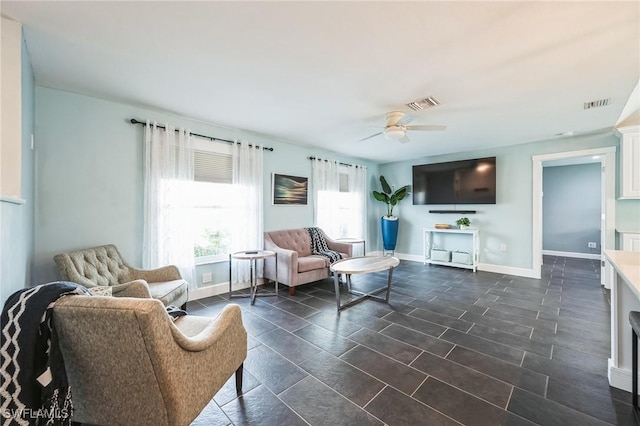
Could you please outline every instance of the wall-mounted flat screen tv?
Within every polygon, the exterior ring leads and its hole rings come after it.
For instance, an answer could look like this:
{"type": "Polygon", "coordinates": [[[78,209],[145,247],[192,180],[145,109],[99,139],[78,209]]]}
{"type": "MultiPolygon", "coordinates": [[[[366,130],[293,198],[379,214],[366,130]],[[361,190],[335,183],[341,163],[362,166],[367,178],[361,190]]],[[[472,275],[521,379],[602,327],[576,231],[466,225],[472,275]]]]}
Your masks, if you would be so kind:
{"type": "Polygon", "coordinates": [[[412,188],[414,205],[461,204],[496,204],[496,157],[474,159],[413,166],[413,175],[412,188]]]}

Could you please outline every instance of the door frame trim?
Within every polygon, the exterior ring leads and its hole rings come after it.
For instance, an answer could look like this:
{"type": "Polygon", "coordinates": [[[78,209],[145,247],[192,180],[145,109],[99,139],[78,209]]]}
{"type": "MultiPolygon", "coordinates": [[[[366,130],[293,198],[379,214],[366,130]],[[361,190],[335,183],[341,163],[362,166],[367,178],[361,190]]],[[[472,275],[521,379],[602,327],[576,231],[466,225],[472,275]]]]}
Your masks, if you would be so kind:
{"type": "MultiPolygon", "coordinates": [[[[604,195],[604,226],[601,230],[601,241],[605,241],[601,246],[601,251],[615,249],[615,206],[616,146],[591,149],[536,155],[532,156],[533,169],[532,190],[532,207],[533,211],[532,222],[532,266],[534,278],[541,278],[542,262],[542,221],[543,217],[542,206],[542,190],[543,162],[553,160],[565,159],[588,156],[600,156],[600,162],[604,169],[601,183],[604,195]]],[[[610,273],[607,269],[601,277],[606,288],[611,288],[610,273]]],[[[607,262],[606,269],[610,268],[607,262]]]]}

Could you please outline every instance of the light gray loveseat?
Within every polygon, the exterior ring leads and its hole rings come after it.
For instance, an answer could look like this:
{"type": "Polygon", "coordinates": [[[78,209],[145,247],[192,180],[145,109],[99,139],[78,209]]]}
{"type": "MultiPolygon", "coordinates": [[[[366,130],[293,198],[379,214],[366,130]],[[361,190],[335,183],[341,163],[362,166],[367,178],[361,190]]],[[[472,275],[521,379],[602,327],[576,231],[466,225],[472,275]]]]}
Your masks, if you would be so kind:
{"type": "Polygon", "coordinates": [[[61,278],[79,284],[88,288],[98,286],[112,286],[114,296],[121,290],[123,284],[127,284],[133,281],[140,281],[146,284],[152,297],[159,300],[166,306],[171,305],[179,306],[185,309],[188,298],[188,283],[183,280],[177,267],[172,265],[152,270],[146,270],[134,268],[125,262],[114,245],[106,245],[60,254],[54,256],[61,278]]]}
{"type": "MultiPolygon", "coordinates": [[[[319,280],[330,277],[330,260],[326,257],[312,254],[311,243],[311,237],[305,228],[264,232],[264,249],[276,252],[278,263],[278,282],[289,286],[289,295],[295,295],[295,286],[319,280]]],[[[352,257],[352,244],[339,242],[328,237],[324,232],[320,230],[326,241],[329,249],[341,253],[343,258],[352,257]]],[[[264,277],[270,280],[275,280],[275,258],[267,258],[265,262],[264,277]]]]}

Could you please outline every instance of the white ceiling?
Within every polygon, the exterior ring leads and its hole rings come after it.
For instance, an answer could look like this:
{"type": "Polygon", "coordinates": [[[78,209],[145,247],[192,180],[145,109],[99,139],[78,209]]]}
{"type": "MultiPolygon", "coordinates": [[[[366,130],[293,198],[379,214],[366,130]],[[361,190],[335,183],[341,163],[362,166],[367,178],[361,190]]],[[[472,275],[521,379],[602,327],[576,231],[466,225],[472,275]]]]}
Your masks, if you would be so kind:
{"type": "Polygon", "coordinates": [[[23,23],[36,84],[167,111],[190,118],[267,135],[275,139],[301,145],[317,146],[347,155],[385,162],[549,139],[562,132],[588,132],[614,126],[640,77],[640,2],[523,2],[432,2],[307,2],[212,2],[151,1],[117,2],[1,1],[2,14],[23,23]],[[429,96],[437,97],[443,104],[419,113],[412,124],[443,124],[449,127],[443,132],[410,132],[408,145],[378,137],[362,142],[357,141],[382,129],[385,113],[394,110],[410,111],[403,104],[429,96]],[[584,111],[582,103],[611,97],[610,106],[584,111]]]}

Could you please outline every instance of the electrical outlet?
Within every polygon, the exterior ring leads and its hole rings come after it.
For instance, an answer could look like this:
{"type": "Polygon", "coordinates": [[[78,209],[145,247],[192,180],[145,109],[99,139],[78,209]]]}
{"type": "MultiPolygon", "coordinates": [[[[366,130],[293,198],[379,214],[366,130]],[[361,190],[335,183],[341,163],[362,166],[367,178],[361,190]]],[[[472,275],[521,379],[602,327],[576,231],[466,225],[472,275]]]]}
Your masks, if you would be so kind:
{"type": "Polygon", "coordinates": [[[506,252],[507,250],[507,245],[503,243],[501,244],[500,245],[500,251],[502,252],[506,252]]]}
{"type": "Polygon", "coordinates": [[[596,248],[596,242],[588,242],[588,248],[596,248]]]}
{"type": "Polygon", "coordinates": [[[212,282],[212,273],[206,273],[202,275],[202,280],[203,284],[212,282]]]}

